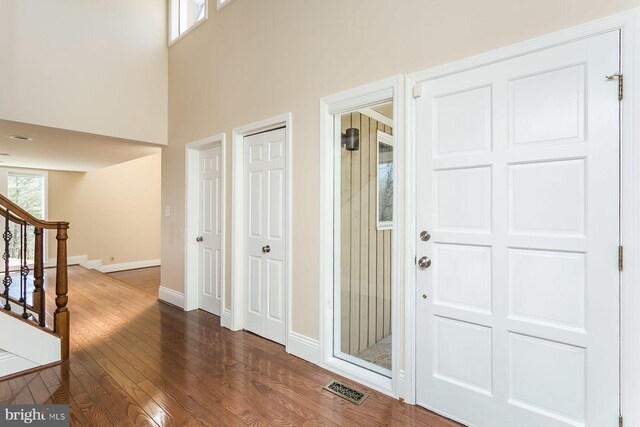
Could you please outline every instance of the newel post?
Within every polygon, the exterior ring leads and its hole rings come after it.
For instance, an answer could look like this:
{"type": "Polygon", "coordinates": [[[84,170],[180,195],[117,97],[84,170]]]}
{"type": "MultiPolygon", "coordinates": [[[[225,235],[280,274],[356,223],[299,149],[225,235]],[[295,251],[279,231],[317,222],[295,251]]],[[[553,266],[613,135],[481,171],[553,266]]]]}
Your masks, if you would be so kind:
{"type": "Polygon", "coordinates": [[[67,298],[68,287],[67,264],[67,242],[68,236],[67,231],[68,225],[58,225],[56,238],[57,242],[57,260],[56,283],[56,298],[55,300],[57,308],[54,315],[54,331],[62,338],[61,357],[63,361],[69,358],[69,345],[70,315],[67,306],[68,296],[67,298]]]}
{"type": "Polygon", "coordinates": [[[45,326],[45,311],[44,284],[43,236],[43,229],[35,226],[34,235],[35,233],[34,268],[34,280],[33,303],[34,311],[38,312],[40,326],[45,326]]]}

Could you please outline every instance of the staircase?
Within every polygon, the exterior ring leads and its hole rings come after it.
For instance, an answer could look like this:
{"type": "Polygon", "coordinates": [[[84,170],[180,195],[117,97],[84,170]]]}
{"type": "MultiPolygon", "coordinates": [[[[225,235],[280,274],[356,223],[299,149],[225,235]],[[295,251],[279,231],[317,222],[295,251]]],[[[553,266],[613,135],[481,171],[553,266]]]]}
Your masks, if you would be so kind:
{"type": "Polygon", "coordinates": [[[0,271],[1,284],[0,303],[0,377],[69,359],[69,327],[67,260],[67,237],[68,223],[44,221],[36,218],[4,196],[0,194],[0,227],[2,231],[0,238],[0,251],[2,255],[0,271]],[[47,278],[55,278],[55,300],[52,292],[53,284],[45,283],[44,257],[45,233],[55,233],[57,244],[55,276],[47,274],[47,278]],[[47,302],[51,308],[47,311],[47,302]]]}

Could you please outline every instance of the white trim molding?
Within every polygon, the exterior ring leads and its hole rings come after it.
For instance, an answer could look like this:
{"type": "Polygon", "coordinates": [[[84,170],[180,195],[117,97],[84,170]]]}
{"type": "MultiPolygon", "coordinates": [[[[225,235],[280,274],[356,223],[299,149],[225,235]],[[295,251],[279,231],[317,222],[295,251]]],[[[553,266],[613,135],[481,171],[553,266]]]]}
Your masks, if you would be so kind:
{"type": "Polygon", "coordinates": [[[404,153],[404,80],[402,76],[397,76],[323,98],[320,102],[320,259],[320,365],[324,368],[366,385],[388,395],[403,397],[398,394],[398,372],[405,362],[400,360],[400,344],[397,339],[400,335],[399,316],[402,310],[400,286],[404,281],[403,265],[407,265],[407,260],[404,256],[405,237],[404,218],[405,164],[404,153]],[[383,103],[393,101],[394,160],[397,159],[394,169],[394,188],[393,201],[394,205],[392,255],[392,336],[392,374],[390,378],[339,358],[335,356],[334,345],[334,309],[339,306],[339,302],[334,300],[335,271],[339,271],[339,260],[336,254],[336,241],[339,237],[339,227],[334,227],[336,197],[340,187],[335,171],[338,164],[339,154],[335,140],[339,132],[334,128],[336,114],[358,111],[383,103]]]}
{"type": "Polygon", "coordinates": [[[200,151],[217,146],[221,146],[222,169],[221,174],[223,183],[220,209],[222,213],[222,240],[221,245],[222,249],[221,270],[221,314],[223,310],[226,291],[226,189],[227,182],[226,175],[226,136],[223,132],[215,135],[192,142],[185,146],[185,243],[184,289],[185,303],[184,310],[189,311],[199,309],[198,296],[199,246],[193,237],[198,235],[200,210],[199,201],[199,193],[197,189],[199,185],[199,172],[198,163],[200,151]]]}
{"type": "Polygon", "coordinates": [[[164,302],[168,303],[184,310],[184,294],[175,290],[161,286],[160,285],[158,295],[158,299],[164,302]]]}
{"type": "MultiPolygon", "coordinates": [[[[161,266],[161,260],[159,259],[142,260],[123,263],[111,264],[103,265],[102,259],[90,260],[87,255],[81,255],[77,256],[71,256],[67,258],[67,266],[78,265],[89,269],[93,269],[104,273],[108,273],[145,268],[161,266]]],[[[55,267],[57,264],[57,258],[49,258],[45,264],[45,267],[55,267]]]]}
{"type": "Polygon", "coordinates": [[[217,9],[218,11],[229,5],[233,0],[216,0],[217,4],[217,9]]]}
{"type": "Polygon", "coordinates": [[[288,340],[287,353],[291,354],[314,364],[320,365],[320,348],[319,341],[290,330],[288,340]]]}
{"type": "MultiPolygon", "coordinates": [[[[67,257],[67,265],[70,266],[75,265],[79,265],[88,268],[93,269],[101,266],[102,264],[101,260],[89,260],[88,255],[82,255],[78,256],[71,256],[67,257]]],[[[49,258],[45,263],[45,268],[52,267],[56,267],[57,263],[57,258],[49,258]]]]}
{"type": "MultiPolygon", "coordinates": [[[[415,128],[416,120],[415,113],[414,88],[426,81],[502,61],[607,32],[621,30],[621,72],[624,76],[624,97],[621,102],[620,191],[620,210],[621,222],[620,241],[624,248],[624,268],[620,275],[620,407],[625,426],[640,426],[640,363],[640,341],[637,337],[640,330],[640,312],[637,308],[640,297],[640,228],[640,150],[638,139],[640,135],[640,89],[637,82],[640,74],[640,9],[631,10],[517,44],[409,75],[406,83],[407,133],[407,158],[413,160],[407,165],[411,170],[408,178],[407,221],[407,260],[415,256],[415,237],[417,231],[415,225],[415,128]]],[[[413,265],[406,277],[405,312],[405,351],[413,357],[407,357],[406,375],[407,403],[415,403],[415,363],[417,356],[415,352],[416,329],[415,324],[415,277],[413,265]]],[[[415,93],[419,97],[419,89],[415,93]]]]}
{"type": "Polygon", "coordinates": [[[231,311],[230,309],[224,308],[222,309],[221,322],[221,326],[228,329],[231,329],[232,320],[231,311]]]}
{"type": "MultiPolygon", "coordinates": [[[[95,269],[103,273],[107,273],[145,268],[161,266],[161,259],[153,259],[149,260],[138,261],[123,263],[103,265],[95,269]]],[[[86,265],[80,264],[82,265],[86,267],[86,265]]]]}
{"type": "Polygon", "coordinates": [[[285,191],[286,195],[285,208],[286,239],[285,260],[286,267],[285,276],[285,323],[286,327],[285,340],[285,346],[288,350],[288,340],[291,329],[291,288],[292,266],[291,260],[292,236],[292,160],[293,156],[292,143],[292,113],[286,113],[254,123],[233,129],[232,134],[232,197],[232,254],[231,288],[232,300],[230,329],[235,330],[243,329],[244,298],[244,265],[242,261],[244,250],[244,223],[246,210],[244,204],[244,137],[254,134],[284,127],[286,135],[285,150],[285,191]]]}

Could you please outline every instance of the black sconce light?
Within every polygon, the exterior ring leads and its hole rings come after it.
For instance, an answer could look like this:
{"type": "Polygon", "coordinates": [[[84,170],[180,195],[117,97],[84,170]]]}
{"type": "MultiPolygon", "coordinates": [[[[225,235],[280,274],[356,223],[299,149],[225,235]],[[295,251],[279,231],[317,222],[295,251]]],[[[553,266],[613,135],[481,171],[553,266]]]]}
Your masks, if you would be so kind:
{"type": "Polygon", "coordinates": [[[344,134],[341,134],[341,145],[343,145],[347,151],[354,151],[359,150],[359,129],[355,128],[348,128],[344,134]]]}

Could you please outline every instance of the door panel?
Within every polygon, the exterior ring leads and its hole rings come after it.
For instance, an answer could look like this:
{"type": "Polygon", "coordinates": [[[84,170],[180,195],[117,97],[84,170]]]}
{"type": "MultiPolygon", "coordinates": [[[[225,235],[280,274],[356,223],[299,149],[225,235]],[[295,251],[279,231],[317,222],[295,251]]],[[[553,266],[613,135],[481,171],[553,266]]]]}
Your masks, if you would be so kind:
{"type": "Polygon", "coordinates": [[[249,304],[248,308],[250,313],[260,316],[262,315],[262,294],[261,296],[263,274],[262,273],[262,266],[263,262],[261,258],[250,256],[249,259],[248,290],[249,304]]]}
{"type": "Polygon", "coordinates": [[[220,316],[221,309],[222,278],[221,274],[222,236],[222,170],[221,145],[200,151],[200,205],[199,234],[202,238],[199,248],[199,307],[204,310],[220,316]]]}
{"type": "Polygon", "coordinates": [[[618,70],[619,35],[616,31],[422,83],[423,96],[416,100],[418,229],[431,232],[430,241],[417,240],[418,257],[428,256],[433,266],[417,271],[417,402],[423,406],[475,426],[602,426],[616,423],[618,412],[618,273],[617,269],[618,223],[618,88],[604,78],[618,70]]]}
{"type": "Polygon", "coordinates": [[[246,329],[271,340],[281,343],[285,343],[285,273],[286,269],[285,260],[286,227],[285,204],[286,197],[285,188],[285,129],[278,129],[244,138],[246,165],[245,201],[247,208],[247,218],[245,226],[248,265],[246,305],[244,325],[246,329]]]}

